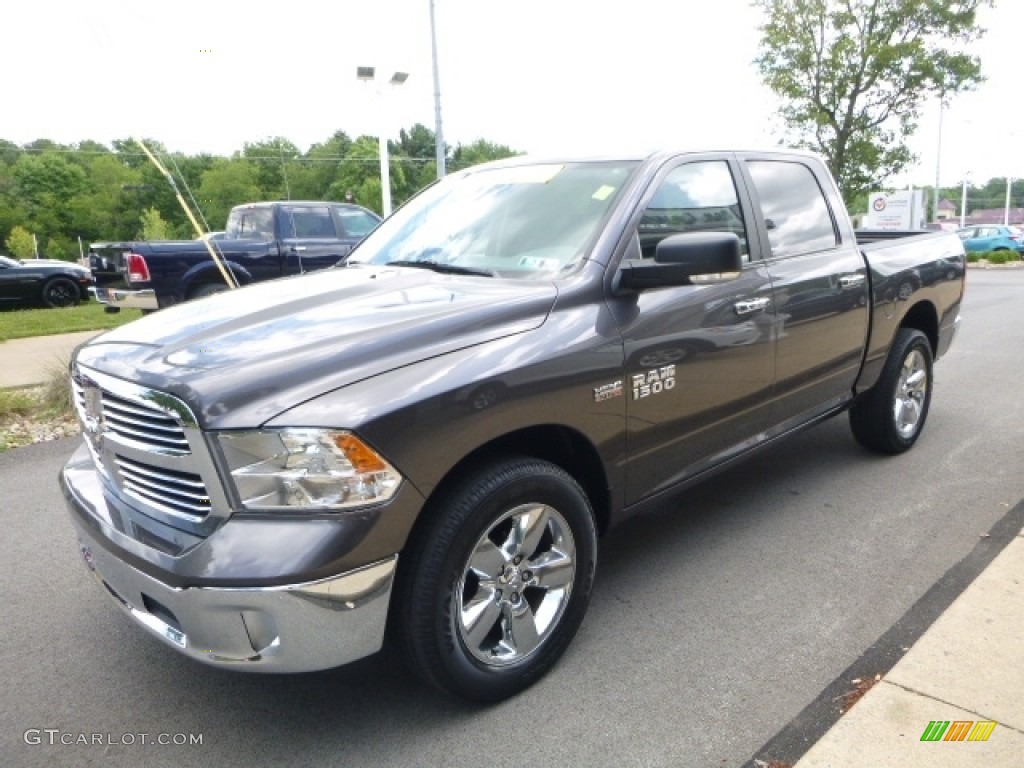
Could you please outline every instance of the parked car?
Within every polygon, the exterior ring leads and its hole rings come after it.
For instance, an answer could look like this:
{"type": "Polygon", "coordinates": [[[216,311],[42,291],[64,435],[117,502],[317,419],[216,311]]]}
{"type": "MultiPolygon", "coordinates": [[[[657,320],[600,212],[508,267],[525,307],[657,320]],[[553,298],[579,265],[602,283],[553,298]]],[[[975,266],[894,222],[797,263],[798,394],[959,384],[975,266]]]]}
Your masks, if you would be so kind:
{"type": "MultiPolygon", "coordinates": [[[[356,205],[313,201],[288,201],[242,204],[230,210],[223,236],[210,236],[209,241],[223,261],[225,268],[240,286],[333,266],[345,257],[382,220],[374,212],[356,205]]],[[[150,311],[227,290],[223,273],[211,257],[206,243],[200,240],[92,243],[90,247],[90,256],[98,300],[114,312],[125,306],[150,311]]]]}
{"type": "MultiPolygon", "coordinates": [[[[507,698],[541,678],[565,650],[584,618],[598,560],[597,538],[644,509],[661,508],[685,488],[794,432],[847,412],[855,440],[877,453],[898,454],[912,448],[924,428],[933,392],[933,364],[953,343],[965,282],[963,245],[952,233],[926,233],[861,244],[826,165],[810,153],[779,151],[682,153],[547,162],[518,158],[452,173],[408,202],[365,239],[343,266],[255,285],[147,316],[78,346],[69,373],[84,440],[60,477],[84,564],[132,622],[194,660],[239,671],[300,672],[337,666],[377,651],[387,636],[413,672],[440,689],[485,702],[507,698]]],[[[865,464],[863,493],[883,499],[865,464]]],[[[88,628],[123,644],[120,626],[88,628]]],[[[702,620],[693,612],[679,618],[681,633],[702,620]]]]}
{"type": "Polygon", "coordinates": [[[12,306],[16,305],[56,307],[74,306],[89,298],[89,289],[93,281],[90,270],[75,263],[43,259],[22,261],[0,255],[0,306],[12,306]]]}
{"type": "Polygon", "coordinates": [[[977,252],[989,251],[1012,250],[1024,255],[1024,233],[1018,227],[999,225],[977,225],[957,230],[957,234],[963,242],[965,250],[977,252]]]}

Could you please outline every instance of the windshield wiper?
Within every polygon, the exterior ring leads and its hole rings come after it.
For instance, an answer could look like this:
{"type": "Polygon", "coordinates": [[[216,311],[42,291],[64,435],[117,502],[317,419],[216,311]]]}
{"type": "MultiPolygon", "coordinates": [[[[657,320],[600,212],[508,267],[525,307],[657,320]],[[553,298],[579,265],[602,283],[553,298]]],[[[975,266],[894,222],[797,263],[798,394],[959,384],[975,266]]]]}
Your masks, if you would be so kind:
{"type": "Polygon", "coordinates": [[[429,269],[438,273],[447,274],[474,275],[479,276],[496,277],[497,275],[493,270],[461,266],[432,260],[394,260],[386,263],[386,266],[397,266],[429,269]]]}

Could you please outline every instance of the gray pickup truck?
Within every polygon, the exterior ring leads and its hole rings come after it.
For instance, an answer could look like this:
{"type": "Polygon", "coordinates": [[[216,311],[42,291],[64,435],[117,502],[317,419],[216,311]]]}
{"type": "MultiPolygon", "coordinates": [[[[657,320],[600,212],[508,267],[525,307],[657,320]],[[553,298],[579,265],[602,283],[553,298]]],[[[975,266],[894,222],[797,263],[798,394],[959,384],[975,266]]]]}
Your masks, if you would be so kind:
{"type": "Polygon", "coordinates": [[[670,501],[675,493],[792,433],[846,411],[856,439],[870,450],[895,455],[912,447],[923,429],[933,388],[932,364],[953,342],[965,283],[965,254],[955,234],[931,233],[859,244],[834,183],[819,159],[796,151],[691,153],[544,162],[520,158],[454,173],[416,196],[362,242],[343,266],[225,293],[160,312],[102,335],[76,350],[70,373],[85,440],[60,477],[84,561],[127,615],[172,647],[204,663],[244,670],[288,673],[334,667],[378,651],[386,639],[421,679],[448,692],[484,702],[502,699],[526,688],[554,665],[583,621],[595,575],[598,537],[632,514],[670,501]]]}

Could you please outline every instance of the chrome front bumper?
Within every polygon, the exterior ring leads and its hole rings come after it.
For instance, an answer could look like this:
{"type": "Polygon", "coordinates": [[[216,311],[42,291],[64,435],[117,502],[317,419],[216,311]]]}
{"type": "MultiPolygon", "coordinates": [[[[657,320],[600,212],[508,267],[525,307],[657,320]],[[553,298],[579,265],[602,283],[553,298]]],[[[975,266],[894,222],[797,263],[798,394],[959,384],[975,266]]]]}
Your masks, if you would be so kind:
{"type": "Polygon", "coordinates": [[[263,587],[176,586],[134,566],[130,561],[144,549],[139,541],[124,558],[116,541],[132,544],[96,513],[100,483],[85,481],[96,476],[75,463],[77,454],[62,473],[62,483],[82,559],[107,592],[134,621],[177,650],[206,664],[258,672],[305,672],[337,667],[374,653],[382,646],[393,580],[397,564],[397,554],[324,579],[263,587]]]}
{"type": "Polygon", "coordinates": [[[112,307],[125,308],[136,308],[146,310],[155,310],[159,308],[158,302],[155,293],[152,289],[139,290],[135,291],[131,290],[105,287],[96,287],[95,292],[97,301],[112,307]]]}
{"type": "Polygon", "coordinates": [[[303,672],[337,667],[376,652],[381,647],[397,556],[335,577],[311,583],[260,588],[174,588],[148,575],[107,552],[86,530],[76,524],[80,551],[86,564],[119,606],[140,625],[180,652],[207,664],[260,672],[303,672]]]}

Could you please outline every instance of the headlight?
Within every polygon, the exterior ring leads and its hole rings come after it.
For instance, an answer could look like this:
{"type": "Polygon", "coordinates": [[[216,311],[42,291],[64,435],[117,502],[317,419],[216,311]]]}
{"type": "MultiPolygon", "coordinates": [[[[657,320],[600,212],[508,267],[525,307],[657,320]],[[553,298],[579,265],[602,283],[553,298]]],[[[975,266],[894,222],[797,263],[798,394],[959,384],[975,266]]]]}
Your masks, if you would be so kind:
{"type": "Polygon", "coordinates": [[[344,510],[387,500],[395,493],[402,479],[401,475],[375,451],[350,432],[320,429],[283,429],[275,430],[217,434],[218,439],[236,489],[244,507],[249,510],[316,511],[344,510]]]}

